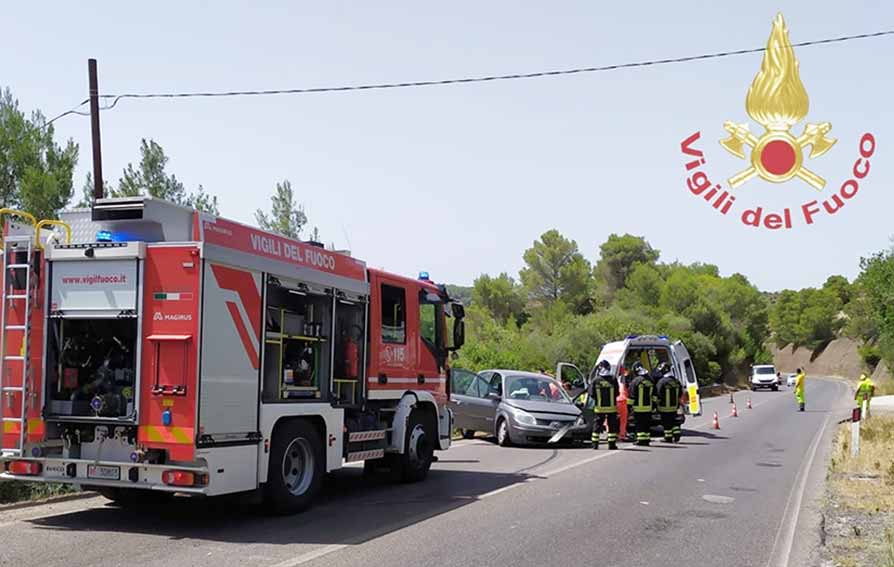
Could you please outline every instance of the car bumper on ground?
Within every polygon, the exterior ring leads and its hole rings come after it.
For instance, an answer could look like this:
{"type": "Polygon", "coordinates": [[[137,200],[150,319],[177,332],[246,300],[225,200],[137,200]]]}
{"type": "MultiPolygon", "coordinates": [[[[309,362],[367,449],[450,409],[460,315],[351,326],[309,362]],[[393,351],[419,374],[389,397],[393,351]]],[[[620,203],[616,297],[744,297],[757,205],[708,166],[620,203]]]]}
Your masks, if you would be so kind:
{"type": "MultiPolygon", "coordinates": [[[[558,432],[563,428],[574,422],[553,422],[558,425],[537,425],[522,424],[514,422],[510,428],[510,439],[515,443],[521,444],[528,443],[544,443],[548,441],[558,432]]],[[[575,440],[589,440],[590,436],[590,426],[586,424],[574,425],[564,434],[562,441],[575,440]]]]}

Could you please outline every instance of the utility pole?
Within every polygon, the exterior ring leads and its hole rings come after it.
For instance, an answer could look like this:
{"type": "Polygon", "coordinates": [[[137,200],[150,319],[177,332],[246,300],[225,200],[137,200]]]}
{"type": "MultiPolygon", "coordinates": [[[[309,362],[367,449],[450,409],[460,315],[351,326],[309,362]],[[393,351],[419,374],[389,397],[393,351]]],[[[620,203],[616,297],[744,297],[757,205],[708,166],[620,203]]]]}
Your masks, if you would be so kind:
{"type": "Polygon", "coordinates": [[[92,141],[94,192],[93,190],[94,203],[104,197],[104,180],[102,172],[102,165],[100,135],[99,106],[99,96],[97,70],[97,61],[94,59],[88,59],[89,89],[89,95],[92,141]]]}

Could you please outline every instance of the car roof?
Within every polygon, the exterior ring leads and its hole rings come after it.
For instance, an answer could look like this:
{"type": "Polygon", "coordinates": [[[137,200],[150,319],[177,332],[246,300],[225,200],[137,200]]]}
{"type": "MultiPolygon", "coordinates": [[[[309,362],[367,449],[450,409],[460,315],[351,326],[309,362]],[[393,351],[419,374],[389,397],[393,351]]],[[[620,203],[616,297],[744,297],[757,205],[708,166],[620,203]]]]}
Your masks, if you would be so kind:
{"type": "Polygon", "coordinates": [[[762,364],[758,365],[754,365],[753,368],[775,368],[775,365],[771,364],[762,364]]]}
{"type": "Polygon", "coordinates": [[[486,372],[495,372],[505,376],[506,375],[518,376],[527,377],[544,378],[552,380],[555,378],[542,374],[534,372],[516,370],[508,369],[487,369],[478,373],[480,374],[486,372]]]}

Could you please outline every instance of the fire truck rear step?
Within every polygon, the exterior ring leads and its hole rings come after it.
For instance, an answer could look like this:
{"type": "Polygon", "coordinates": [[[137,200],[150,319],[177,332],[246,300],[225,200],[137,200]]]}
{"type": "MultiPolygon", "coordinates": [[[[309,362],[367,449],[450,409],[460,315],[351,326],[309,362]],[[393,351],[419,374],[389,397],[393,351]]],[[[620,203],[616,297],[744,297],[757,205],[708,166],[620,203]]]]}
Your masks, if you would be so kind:
{"type": "Polygon", "coordinates": [[[385,449],[372,449],[374,450],[357,451],[348,453],[345,460],[348,462],[355,462],[383,458],[385,454],[385,449]]]}
{"type": "Polygon", "coordinates": [[[358,431],[350,433],[348,441],[350,443],[364,442],[384,439],[386,434],[386,430],[371,430],[369,431],[358,431]]]}

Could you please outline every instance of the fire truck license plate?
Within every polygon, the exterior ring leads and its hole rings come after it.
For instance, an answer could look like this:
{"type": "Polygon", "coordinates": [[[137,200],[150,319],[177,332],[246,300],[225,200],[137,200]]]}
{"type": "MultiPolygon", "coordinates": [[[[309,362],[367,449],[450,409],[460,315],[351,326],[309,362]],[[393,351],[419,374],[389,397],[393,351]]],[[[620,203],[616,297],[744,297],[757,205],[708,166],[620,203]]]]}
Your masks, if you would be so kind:
{"type": "Polygon", "coordinates": [[[109,480],[120,480],[120,468],[111,466],[88,465],[87,476],[91,478],[109,480]]]}

